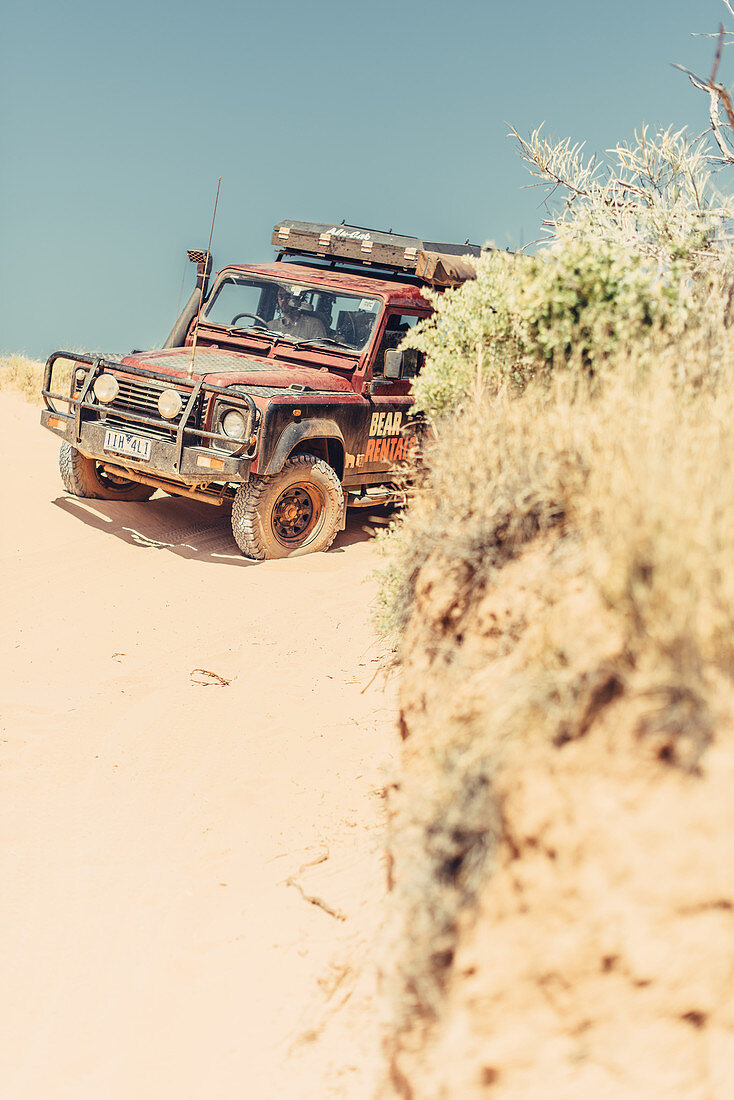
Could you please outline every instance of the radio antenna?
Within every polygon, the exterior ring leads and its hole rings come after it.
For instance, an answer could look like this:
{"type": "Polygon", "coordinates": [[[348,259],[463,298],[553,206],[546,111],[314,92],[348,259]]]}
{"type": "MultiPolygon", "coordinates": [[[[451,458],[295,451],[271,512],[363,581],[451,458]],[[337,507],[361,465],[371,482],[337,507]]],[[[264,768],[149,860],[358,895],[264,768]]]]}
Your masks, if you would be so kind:
{"type": "MultiPolygon", "coordinates": [[[[188,376],[192,377],[194,364],[197,342],[199,322],[203,300],[204,290],[204,286],[207,281],[205,277],[202,281],[200,292],[199,303],[194,331],[191,357],[188,369],[188,376]]],[[[221,182],[221,177],[219,177],[217,187],[211,225],[207,253],[207,265],[211,255],[211,246],[215,219],[221,182]]]]}

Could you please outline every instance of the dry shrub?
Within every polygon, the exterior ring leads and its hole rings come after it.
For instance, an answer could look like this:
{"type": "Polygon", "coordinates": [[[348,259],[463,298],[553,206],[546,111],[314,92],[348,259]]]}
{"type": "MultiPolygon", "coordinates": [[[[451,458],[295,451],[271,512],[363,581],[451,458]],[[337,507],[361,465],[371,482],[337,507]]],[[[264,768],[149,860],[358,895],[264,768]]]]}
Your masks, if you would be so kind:
{"type": "MultiPolygon", "coordinates": [[[[30,358],[23,354],[0,354],[0,388],[21,394],[28,400],[40,403],[45,364],[30,358]]],[[[72,369],[76,360],[72,358],[60,357],[55,361],[51,388],[53,392],[66,393],[70,383],[72,369]]],[[[116,353],[91,352],[77,348],[70,351],[70,356],[77,352],[81,355],[99,355],[104,359],[119,360],[120,356],[116,353]]]]}
{"type": "Polygon", "coordinates": [[[480,397],[457,416],[439,422],[437,439],[425,449],[426,470],[410,499],[408,511],[391,529],[387,539],[389,562],[383,573],[378,622],[381,631],[399,644],[410,618],[419,574],[425,563],[438,557],[454,578],[455,599],[444,615],[455,617],[464,592],[474,596],[523,545],[564,518],[568,488],[585,474],[580,456],[556,445],[566,412],[556,401],[555,390],[532,389],[521,402],[503,393],[494,398],[480,397]],[[546,436],[540,439],[537,428],[542,422],[546,436]]]}
{"type": "Polygon", "coordinates": [[[427,471],[406,512],[388,538],[388,565],[384,575],[381,627],[399,644],[411,615],[421,568],[438,558],[453,578],[454,595],[436,625],[439,634],[470,595],[472,600],[525,545],[550,529],[579,538],[586,549],[589,567],[607,604],[624,618],[629,653],[641,661],[649,657],[676,676],[705,666],[729,673],[733,665],[734,578],[727,564],[734,523],[729,491],[734,460],[734,355],[729,330],[722,325],[714,342],[711,332],[695,331],[673,348],[666,344],[652,360],[627,354],[605,378],[586,381],[573,372],[527,389],[523,396],[478,396],[468,407],[439,425],[438,437],[427,450],[427,471]]]}
{"type": "Polygon", "coordinates": [[[590,403],[575,431],[582,431],[590,465],[584,493],[574,503],[574,523],[588,548],[590,567],[607,604],[622,616],[629,650],[637,666],[654,668],[658,678],[664,670],[676,683],[698,680],[715,671],[731,675],[733,664],[734,588],[730,565],[734,520],[730,488],[734,465],[734,385],[729,381],[691,393],[676,385],[663,361],[641,387],[631,388],[617,381],[602,402],[590,403]]]}
{"type": "Polygon", "coordinates": [[[40,400],[39,394],[41,389],[44,365],[21,354],[0,355],[0,389],[10,390],[21,394],[29,400],[40,400]]]}

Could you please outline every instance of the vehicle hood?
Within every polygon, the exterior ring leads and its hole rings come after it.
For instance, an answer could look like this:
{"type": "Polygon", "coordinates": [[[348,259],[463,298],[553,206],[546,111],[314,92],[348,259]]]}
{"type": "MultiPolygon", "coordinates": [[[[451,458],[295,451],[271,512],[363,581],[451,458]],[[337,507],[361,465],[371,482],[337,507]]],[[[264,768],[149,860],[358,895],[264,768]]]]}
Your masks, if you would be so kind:
{"type": "MultiPolygon", "coordinates": [[[[288,389],[292,384],[323,392],[353,392],[352,387],[347,379],[328,370],[283,362],[277,360],[253,358],[234,352],[203,348],[196,351],[192,377],[197,380],[204,378],[217,386],[263,386],[288,389]]],[[[173,348],[163,350],[143,352],[129,355],[122,360],[122,365],[141,367],[177,377],[187,377],[191,356],[190,349],[173,348]]]]}

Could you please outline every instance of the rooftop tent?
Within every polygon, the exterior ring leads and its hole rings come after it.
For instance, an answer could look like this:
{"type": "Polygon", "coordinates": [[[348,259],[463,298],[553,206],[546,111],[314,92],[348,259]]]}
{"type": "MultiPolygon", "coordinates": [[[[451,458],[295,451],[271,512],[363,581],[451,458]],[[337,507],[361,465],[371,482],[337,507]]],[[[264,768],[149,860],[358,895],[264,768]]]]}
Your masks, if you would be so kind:
{"type": "Polygon", "coordinates": [[[366,266],[373,266],[415,276],[428,284],[440,287],[455,286],[476,275],[470,259],[479,257],[484,250],[476,245],[429,242],[416,238],[354,226],[313,223],[284,220],[274,227],[272,242],[279,250],[280,257],[301,255],[366,266]]]}
{"type": "Polygon", "coordinates": [[[472,256],[457,256],[438,251],[421,250],[418,254],[415,273],[426,284],[440,288],[456,287],[469,280],[476,278],[476,267],[472,256]]]}

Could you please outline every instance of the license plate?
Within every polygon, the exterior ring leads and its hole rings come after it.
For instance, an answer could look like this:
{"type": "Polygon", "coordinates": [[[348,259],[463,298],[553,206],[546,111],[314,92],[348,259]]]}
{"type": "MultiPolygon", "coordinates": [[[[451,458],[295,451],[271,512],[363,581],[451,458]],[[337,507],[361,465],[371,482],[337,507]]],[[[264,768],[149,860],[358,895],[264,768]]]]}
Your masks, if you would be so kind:
{"type": "Polygon", "coordinates": [[[104,443],[104,449],[145,461],[149,461],[151,452],[151,442],[126,432],[110,429],[106,429],[104,443]]]}

